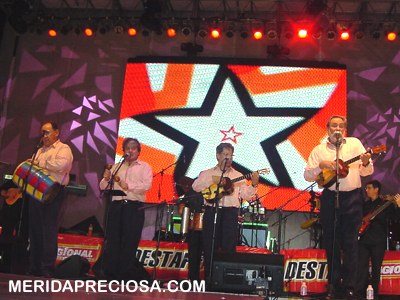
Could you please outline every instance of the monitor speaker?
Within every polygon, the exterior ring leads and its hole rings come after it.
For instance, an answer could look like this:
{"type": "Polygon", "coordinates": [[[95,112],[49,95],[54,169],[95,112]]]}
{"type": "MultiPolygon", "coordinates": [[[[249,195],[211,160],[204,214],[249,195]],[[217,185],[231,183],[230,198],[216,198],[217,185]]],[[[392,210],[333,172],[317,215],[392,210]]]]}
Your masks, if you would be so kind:
{"type": "Polygon", "coordinates": [[[259,293],[264,291],[270,295],[279,296],[283,290],[284,260],[283,255],[269,254],[227,253],[222,254],[216,253],[214,258],[211,283],[211,290],[215,291],[241,293],[259,293]]]}

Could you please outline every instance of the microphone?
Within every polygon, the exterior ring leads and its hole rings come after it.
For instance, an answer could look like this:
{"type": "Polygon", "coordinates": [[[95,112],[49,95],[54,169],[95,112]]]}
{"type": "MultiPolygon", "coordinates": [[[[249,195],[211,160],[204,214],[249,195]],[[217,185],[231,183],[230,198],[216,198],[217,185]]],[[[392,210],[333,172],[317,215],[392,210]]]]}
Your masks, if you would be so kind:
{"type": "Polygon", "coordinates": [[[127,153],[125,155],[124,153],[123,159],[125,159],[131,156],[129,155],[131,154],[127,153]]]}
{"type": "Polygon", "coordinates": [[[339,131],[335,131],[333,134],[333,135],[335,139],[337,144],[340,144],[343,140],[343,136],[341,132],[339,131]]]}

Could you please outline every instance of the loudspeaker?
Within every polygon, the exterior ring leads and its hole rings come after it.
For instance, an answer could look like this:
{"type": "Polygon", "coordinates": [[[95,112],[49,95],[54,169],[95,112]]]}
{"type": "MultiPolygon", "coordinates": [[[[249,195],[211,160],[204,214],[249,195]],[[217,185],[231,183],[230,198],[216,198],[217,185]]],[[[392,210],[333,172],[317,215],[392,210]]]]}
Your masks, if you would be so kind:
{"type": "Polygon", "coordinates": [[[211,290],[215,291],[248,293],[261,292],[267,291],[269,295],[274,295],[278,296],[283,292],[284,259],[283,255],[267,254],[230,253],[216,254],[214,258],[211,283],[211,290]]]}
{"type": "Polygon", "coordinates": [[[56,266],[55,273],[55,278],[66,279],[79,279],[87,277],[87,273],[89,272],[90,266],[89,261],[85,258],[78,255],[72,255],[61,262],[56,266]]]}

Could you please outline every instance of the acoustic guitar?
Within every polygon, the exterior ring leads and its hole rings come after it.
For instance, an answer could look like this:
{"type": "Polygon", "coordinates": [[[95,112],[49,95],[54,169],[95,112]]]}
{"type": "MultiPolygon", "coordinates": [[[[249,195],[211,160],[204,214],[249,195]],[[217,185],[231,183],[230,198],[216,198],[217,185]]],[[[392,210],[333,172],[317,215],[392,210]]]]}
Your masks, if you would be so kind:
{"type": "MultiPolygon", "coordinates": [[[[324,168],[316,178],[315,180],[320,188],[324,187],[327,188],[329,187],[336,182],[336,171],[330,169],[324,168]]],[[[339,178],[344,178],[348,175],[349,171],[349,167],[348,167],[350,164],[359,160],[361,155],[359,155],[355,157],[344,162],[340,159],[338,160],[339,166],[339,178]]],[[[386,152],[386,145],[379,145],[367,151],[366,154],[368,153],[373,154],[379,154],[385,152],[386,152]]]]}
{"type": "Polygon", "coordinates": [[[359,229],[359,238],[362,236],[371,224],[375,217],[383,211],[389,206],[393,203],[395,203],[396,199],[400,199],[400,195],[399,193],[394,196],[390,195],[384,196],[383,199],[388,200],[382,205],[377,207],[364,216],[362,220],[362,223],[359,229]]]}
{"type": "MultiPolygon", "coordinates": [[[[212,202],[217,196],[222,197],[231,194],[233,191],[233,183],[240,181],[244,179],[250,179],[252,173],[248,173],[248,174],[232,179],[225,177],[227,179],[228,183],[223,186],[219,187],[219,188],[217,192],[218,185],[214,183],[200,192],[202,194],[204,199],[208,202],[212,202]]],[[[255,171],[259,174],[267,174],[271,171],[267,168],[265,168],[255,171]]]]}

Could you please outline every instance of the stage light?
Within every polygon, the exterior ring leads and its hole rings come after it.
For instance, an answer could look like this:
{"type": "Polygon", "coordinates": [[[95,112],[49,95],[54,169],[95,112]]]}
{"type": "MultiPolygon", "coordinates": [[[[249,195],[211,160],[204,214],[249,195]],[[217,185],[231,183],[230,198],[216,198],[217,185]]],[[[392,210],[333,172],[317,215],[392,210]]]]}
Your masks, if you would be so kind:
{"type": "Polygon", "coordinates": [[[386,33],[386,38],[388,41],[392,41],[396,40],[397,36],[396,32],[392,31],[386,33]]]}
{"type": "Polygon", "coordinates": [[[259,40],[263,38],[263,32],[260,30],[255,30],[253,33],[253,35],[254,39],[259,40]]]}
{"type": "Polygon", "coordinates": [[[356,31],[354,35],[356,39],[361,40],[359,39],[363,39],[365,35],[364,31],[360,30],[356,31]]]}
{"type": "Polygon", "coordinates": [[[211,37],[215,39],[219,38],[220,36],[220,29],[216,28],[215,28],[211,30],[211,37]]]}
{"type": "Polygon", "coordinates": [[[298,32],[298,37],[302,39],[307,38],[308,34],[308,31],[305,29],[299,29],[298,32]]]}
{"type": "Polygon", "coordinates": [[[293,32],[289,30],[285,32],[284,35],[286,39],[292,39],[293,37],[293,32]]]}
{"type": "Polygon", "coordinates": [[[127,30],[127,34],[130,36],[132,36],[132,37],[137,35],[137,29],[133,27],[129,27],[127,30]]]}
{"type": "Polygon", "coordinates": [[[240,37],[243,39],[245,39],[249,37],[249,35],[248,31],[243,30],[243,31],[240,32],[240,37]]]}
{"type": "Polygon", "coordinates": [[[312,33],[312,37],[315,39],[321,39],[322,35],[322,30],[323,32],[322,28],[319,28],[315,30],[312,33]]]}
{"type": "Polygon", "coordinates": [[[191,28],[188,26],[184,26],[181,30],[183,34],[183,35],[187,36],[191,34],[192,32],[191,28]]]}
{"type": "Polygon", "coordinates": [[[278,36],[278,35],[277,31],[272,29],[273,30],[269,30],[267,33],[267,35],[268,39],[273,40],[277,38],[278,36]]]}
{"type": "Polygon", "coordinates": [[[172,27],[168,27],[166,32],[168,37],[172,38],[176,36],[176,29],[172,27]]]}
{"type": "Polygon", "coordinates": [[[334,40],[336,37],[336,32],[332,30],[329,30],[327,33],[327,39],[330,40],[334,40]]]}
{"type": "Polygon", "coordinates": [[[203,29],[199,29],[201,30],[198,30],[197,34],[199,37],[204,38],[208,35],[207,30],[203,29]]]}
{"type": "Polygon", "coordinates": [[[90,37],[92,37],[94,34],[94,30],[92,28],[88,27],[85,27],[83,33],[84,31],[85,36],[90,37]]]}
{"type": "Polygon", "coordinates": [[[51,37],[56,37],[57,35],[57,30],[56,30],[53,28],[52,28],[48,30],[48,36],[51,37]]]}
{"type": "Polygon", "coordinates": [[[122,34],[125,30],[125,28],[120,24],[118,24],[114,26],[114,32],[118,34],[122,34]]]}
{"type": "Polygon", "coordinates": [[[371,34],[372,38],[376,40],[380,38],[380,32],[378,30],[374,30],[371,34]]]}
{"type": "Polygon", "coordinates": [[[348,31],[346,29],[344,32],[343,30],[340,34],[340,39],[346,41],[350,39],[350,35],[348,31]]]}

